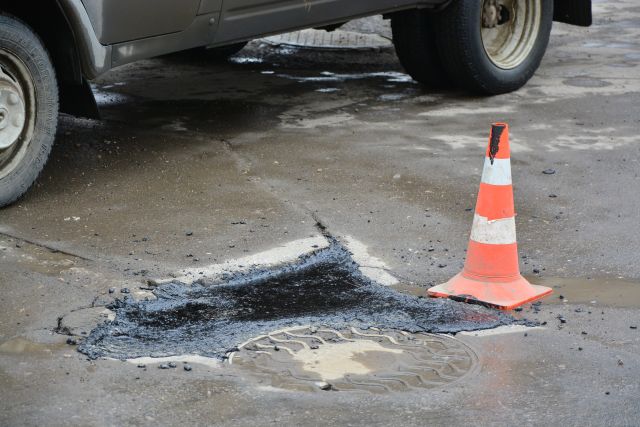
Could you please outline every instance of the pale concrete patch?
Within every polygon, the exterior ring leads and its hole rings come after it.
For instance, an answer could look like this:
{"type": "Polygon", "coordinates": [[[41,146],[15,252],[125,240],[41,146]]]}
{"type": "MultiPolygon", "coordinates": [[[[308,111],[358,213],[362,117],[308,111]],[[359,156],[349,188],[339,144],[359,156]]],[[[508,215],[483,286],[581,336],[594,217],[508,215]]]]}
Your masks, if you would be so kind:
{"type": "MultiPolygon", "coordinates": [[[[184,269],[176,273],[170,278],[151,279],[150,282],[157,285],[174,281],[185,283],[190,283],[201,278],[212,280],[220,279],[223,274],[246,271],[252,268],[273,268],[288,263],[293,262],[300,257],[329,247],[330,243],[324,236],[317,235],[312,237],[286,243],[276,248],[245,257],[229,260],[223,263],[195,268],[184,269]]],[[[349,251],[359,267],[360,272],[369,279],[379,284],[387,286],[397,284],[399,280],[389,273],[387,264],[367,252],[367,246],[348,235],[340,239],[349,251]]],[[[143,291],[135,291],[136,299],[152,298],[152,293],[143,291]]]]}
{"type": "MultiPolygon", "coordinates": [[[[149,357],[143,357],[128,359],[126,359],[126,362],[138,365],[140,364],[149,365],[157,365],[170,362],[181,363],[185,362],[191,364],[203,365],[212,368],[216,368],[220,367],[221,363],[219,360],[198,355],[177,355],[179,356],[157,357],[159,358],[149,357]]],[[[108,359],[112,361],[117,359],[108,359]]]]}
{"type": "Polygon", "coordinates": [[[366,357],[368,352],[402,354],[402,350],[385,347],[377,342],[370,340],[359,340],[336,343],[328,343],[315,350],[304,348],[292,354],[293,360],[302,363],[302,369],[308,372],[318,374],[324,381],[330,381],[342,378],[347,374],[364,375],[371,373],[374,370],[361,361],[358,360],[357,356],[366,357]]]}
{"type": "Polygon", "coordinates": [[[489,329],[476,331],[463,331],[459,333],[459,335],[466,336],[474,336],[481,337],[492,336],[515,333],[522,333],[527,332],[533,330],[543,330],[547,328],[541,327],[532,327],[521,325],[508,325],[506,326],[501,326],[493,329],[489,329]]]}
{"type": "Polygon", "coordinates": [[[104,307],[89,307],[71,312],[65,315],[59,320],[58,327],[58,331],[62,333],[80,336],[84,335],[88,335],[95,326],[106,321],[113,321],[115,318],[115,313],[112,311],[104,307]]]}
{"type": "Polygon", "coordinates": [[[367,246],[361,242],[350,236],[346,236],[341,239],[347,248],[351,253],[354,260],[359,266],[360,272],[374,282],[387,286],[391,286],[399,283],[398,279],[388,272],[389,268],[385,262],[380,259],[373,256],[368,253],[367,246]]]}
{"type": "Polygon", "coordinates": [[[173,281],[177,281],[185,283],[190,283],[200,278],[215,279],[226,273],[244,271],[256,267],[274,267],[289,262],[293,262],[300,256],[311,253],[318,250],[327,248],[330,242],[324,237],[320,235],[316,235],[308,238],[292,241],[272,249],[252,255],[227,261],[223,263],[193,268],[184,269],[177,273],[174,278],[156,279],[150,281],[155,284],[167,283],[173,281]]]}

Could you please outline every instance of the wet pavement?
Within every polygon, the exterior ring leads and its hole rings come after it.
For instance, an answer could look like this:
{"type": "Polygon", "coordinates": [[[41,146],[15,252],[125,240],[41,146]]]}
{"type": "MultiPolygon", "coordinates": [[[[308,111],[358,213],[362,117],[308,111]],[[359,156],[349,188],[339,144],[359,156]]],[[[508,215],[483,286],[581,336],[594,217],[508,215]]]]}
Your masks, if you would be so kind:
{"type": "MultiPolygon", "coordinates": [[[[317,51],[255,41],[227,64],[192,55],[173,55],[121,67],[93,83],[104,118],[103,122],[63,117],[52,157],[37,185],[25,198],[0,213],[0,425],[212,425],[423,424],[636,425],[640,415],[640,293],[640,229],[640,200],[633,193],[639,186],[640,8],[631,1],[595,2],[595,27],[584,29],[556,24],[547,56],[532,82],[516,93],[481,99],[454,92],[425,91],[402,72],[391,48],[317,51]],[[507,121],[511,125],[513,173],[522,271],[532,282],[554,287],[556,292],[540,305],[529,305],[512,316],[539,322],[537,327],[512,326],[456,334],[453,338],[477,357],[476,367],[459,380],[440,386],[383,393],[325,390],[315,393],[283,387],[250,370],[205,358],[146,359],[134,362],[89,358],[76,350],[97,325],[111,319],[116,311],[161,305],[170,280],[199,281],[180,295],[218,281],[230,267],[236,272],[257,263],[272,266],[285,249],[294,255],[322,249],[316,222],[342,241],[349,235],[358,268],[391,285],[417,305],[432,304],[415,298],[421,291],[454,275],[462,267],[490,122],[507,121]],[[304,251],[290,243],[312,239],[304,251]],[[119,309],[111,304],[129,298],[119,309]]],[[[355,369],[404,362],[407,357],[369,342],[333,350],[337,354],[360,354],[355,369]]],[[[388,28],[379,20],[366,20],[342,29],[388,36],[388,28]]],[[[485,310],[451,302],[436,302],[459,313],[485,310]]],[[[286,325],[265,322],[260,332],[286,325]]],[[[360,274],[350,269],[342,284],[360,274]]],[[[310,360],[295,353],[298,364],[310,360]]],[[[198,295],[211,302],[215,294],[198,295]]]]}

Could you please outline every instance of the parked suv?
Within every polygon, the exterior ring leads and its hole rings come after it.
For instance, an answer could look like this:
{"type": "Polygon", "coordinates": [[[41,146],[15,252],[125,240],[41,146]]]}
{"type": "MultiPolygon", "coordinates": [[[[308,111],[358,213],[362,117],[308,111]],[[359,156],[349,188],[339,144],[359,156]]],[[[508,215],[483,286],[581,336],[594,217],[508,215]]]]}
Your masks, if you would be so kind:
{"type": "Polygon", "coordinates": [[[202,47],[214,48],[221,55],[235,53],[250,39],[305,28],[333,29],[353,18],[379,14],[391,19],[393,40],[400,62],[414,79],[427,86],[457,86],[473,92],[490,95],[516,90],[526,83],[538,67],[547,45],[553,20],[584,26],[591,25],[591,0],[52,0],[41,2],[22,0],[0,0],[0,207],[15,201],[31,187],[44,165],[54,142],[59,112],[97,118],[97,107],[88,82],[115,67],[137,60],[177,51],[202,47]]]}

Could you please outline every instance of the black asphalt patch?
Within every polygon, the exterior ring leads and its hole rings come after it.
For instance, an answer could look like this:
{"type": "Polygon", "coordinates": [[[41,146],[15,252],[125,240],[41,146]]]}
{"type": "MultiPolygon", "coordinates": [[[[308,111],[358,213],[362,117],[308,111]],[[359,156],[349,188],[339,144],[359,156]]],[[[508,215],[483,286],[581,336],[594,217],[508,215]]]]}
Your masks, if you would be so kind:
{"type": "Polygon", "coordinates": [[[156,357],[185,354],[195,354],[220,358],[243,342],[253,337],[286,327],[301,325],[314,325],[339,329],[351,326],[363,329],[374,327],[412,332],[455,333],[464,330],[480,330],[520,322],[504,312],[444,299],[433,299],[411,296],[374,283],[360,273],[358,267],[347,250],[334,241],[330,247],[299,258],[297,262],[276,269],[264,270],[255,269],[248,272],[232,274],[218,282],[208,283],[204,280],[191,284],[174,282],[160,286],[154,290],[157,300],[136,302],[126,296],[108,307],[116,312],[116,320],[105,322],[94,329],[77,349],[91,358],[106,357],[123,359],[147,356],[156,357]]]}

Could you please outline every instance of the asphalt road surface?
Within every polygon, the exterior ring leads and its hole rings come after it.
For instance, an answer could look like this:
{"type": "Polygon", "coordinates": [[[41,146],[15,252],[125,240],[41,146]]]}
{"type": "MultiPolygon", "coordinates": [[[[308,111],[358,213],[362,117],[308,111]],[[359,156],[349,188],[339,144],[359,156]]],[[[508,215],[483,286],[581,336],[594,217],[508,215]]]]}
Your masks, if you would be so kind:
{"type": "MultiPolygon", "coordinates": [[[[215,63],[202,54],[174,55],[136,63],[114,70],[93,84],[104,117],[101,122],[62,116],[52,157],[34,188],[16,204],[0,211],[0,425],[328,425],[382,424],[387,425],[637,425],[640,419],[640,73],[640,7],[635,1],[595,2],[595,25],[588,29],[555,24],[548,52],[536,76],[521,91],[482,99],[457,92],[424,90],[403,73],[391,48],[347,50],[298,49],[255,40],[229,62],[215,63]],[[538,306],[528,306],[513,315],[540,322],[537,328],[514,327],[455,335],[467,363],[464,374],[436,387],[370,392],[335,391],[322,383],[315,392],[278,387],[277,375],[266,379],[223,362],[188,359],[190,369],[160,369],[153,359],[137,363],[101,359],[89,360],[75,346],[97,323],[113,315],[103,307],[119,297],[152,298],[150,284],[182,275],[205,276],[225,262],[240,266],[253,255],[266,259],[282,248],[292,256],[322,246],[317,223],[330,235],[359,249],[361,266],[395,283],[396,288],[415,295],[453,276],[462,269],[490,124],[506,120],[511,128],[513,174],[522,272],[533,282],[554,287],[555,293],[538,306]]],[[[371,19],[350,24],[349,30],[388,36],[387,22],[371,19]]]]}

